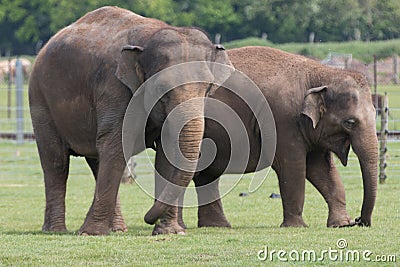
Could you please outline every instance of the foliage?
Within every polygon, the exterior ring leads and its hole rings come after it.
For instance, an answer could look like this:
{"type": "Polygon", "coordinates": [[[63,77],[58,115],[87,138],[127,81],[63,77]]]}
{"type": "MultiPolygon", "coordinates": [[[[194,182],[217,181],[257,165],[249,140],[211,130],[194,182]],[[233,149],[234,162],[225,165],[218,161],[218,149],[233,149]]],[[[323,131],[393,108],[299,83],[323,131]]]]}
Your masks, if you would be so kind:
{"type": "Polygon", "coordinates": [[[128,9],[145,16],[157,18],[176,26],[198,26],[209,32],[212,38],[219,32],[222,36],[222,41],[227,41],[249,37],[259,37],[264,33],[273,43],[300,42],[308,42],[312,34],[316,42],[359,40],[379,40],[400,38],[400,0],[340,0],[336,1],[324,0],[299,1],[289,0],[226,0],[222,1],[208,0],[133,0],[129,1],[115,0],[8,0],[0,0],[0,49],[15,49],[14,53],[32,53],[35,42],[46,42],[55,32],[76,20],[87,12],[105,5],[116,5],[128,9]],[[29,52],[23,45],[31,47],[29,52]]]}

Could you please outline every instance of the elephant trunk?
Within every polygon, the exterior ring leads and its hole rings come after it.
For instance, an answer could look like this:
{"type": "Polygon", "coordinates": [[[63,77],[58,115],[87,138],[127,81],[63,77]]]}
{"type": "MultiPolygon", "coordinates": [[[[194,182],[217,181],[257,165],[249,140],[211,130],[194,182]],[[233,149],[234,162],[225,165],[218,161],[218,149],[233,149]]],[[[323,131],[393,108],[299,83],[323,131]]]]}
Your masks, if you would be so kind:
{"type": "Polygon", "coordinates": [[[352,145],[354,151],[358,157],[362,173],[364,193],[361,213],[361,217],[357,218],[356,221],[357,224],[363,226],[371,226],[371,217],[372,213],[375,203],[377,188],[378,168],[378,142],[377,137],[375,131],[375,127],[370,127],[371,130],[368,131],[364,134],[359,135],[355,138],[353,138],[352,145]]]}
{"type": "Polygon", "coordinates": [[[166,185],[156,200],[153,206],[146,214],[144,219],[146,223],[153,224],[172,206],[176,206],[179,197],[184,193],[186,188],[192,179],[195,172],[200,152],[200,147],[204,132],[204,99],[199,98],[189,100],[175,108],[169,115],[165,124],[167,128],[165,135],[161,137],[162,146],[170,163],[174,165],[174,171],[171,178],[165,177],[166,185]]]}

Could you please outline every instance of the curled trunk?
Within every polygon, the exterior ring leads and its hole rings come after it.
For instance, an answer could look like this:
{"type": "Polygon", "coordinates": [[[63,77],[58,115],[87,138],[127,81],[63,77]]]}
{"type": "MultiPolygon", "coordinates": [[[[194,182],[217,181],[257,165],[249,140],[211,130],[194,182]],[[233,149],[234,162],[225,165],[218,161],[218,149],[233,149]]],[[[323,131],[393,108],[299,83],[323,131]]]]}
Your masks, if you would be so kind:
{"type": "Polygon", "coordinates": [[[172,206],[176,206],[179,197],[184,193],[186,188],[192,179],[195,172],[200,151],[200,147],[204,132],[204,110],[202,102],[204,100],[200,98],[194,102],[187,103],[178,108],[176,112],[178,116],[174,114],[170,114],[166,124],[167,128],[164,139],[162,134],[161,140],[163,148],[170,163],[174,165],[174,172],[171,179],[164,177],[167,181],[165,187],[161,193],[157,198],[152,208],[147,213],[144,218],[146,223],[153,224],[172,206]],[[185,112],[180,111],[185,110],[185,112]]]}

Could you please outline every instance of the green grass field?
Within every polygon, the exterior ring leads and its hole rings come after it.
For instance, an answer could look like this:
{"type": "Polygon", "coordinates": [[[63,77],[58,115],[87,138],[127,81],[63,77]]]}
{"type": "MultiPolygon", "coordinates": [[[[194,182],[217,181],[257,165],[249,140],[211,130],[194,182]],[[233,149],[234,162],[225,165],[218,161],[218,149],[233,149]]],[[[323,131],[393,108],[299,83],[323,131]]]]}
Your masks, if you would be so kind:
{"type": "MultiPolygon", "coordinates": [[[[171,266],[184,265],[223,266],[292,265],[330,265],[365,266],[366,262],[361,257],[360,262],[335,259],[335,254],[331,254],[331,259],[326,255],[323,261],[310,262],[306,256],[306,261],[291,261],[288,254],[283,257],[289,260],[285,263],[279,260],[275,253],[274,260],[260,261],[257,256],[258,252],[264,249],[291,252],[291,257],[295,258],[295,251],[313,250],[319,259],[323,250],[337,250],[338,255],[352,251],[359,253],[371,251],[370,259],[374,260],[378,256],[395,256],[398,264],[400,260],[400,236],[399,231],[400,217],[399,192],[400,188],[399,169],[389,169],[389,177],[386,184],[380,185],[371,228],[352,228],[330,229],[325,227],[327,216],[327,207],[319,193],[308,183],[306,189],[306,201],[304,209],[304,218],[310,228],[278,228],[282,218],[281,200],[268,198],[270,194],[279,192],[276,176],[270,174],[260,189],[246,197],[239,197],[239,192],[247,192],[249,179],[245,177],[223,200],[226,214],[233,227],[231,229],[197,228],[197,209],[188,207],[184,211],[184,217],[188,227],[186,236],[167,235],[163,236],[150,236],[152,227],[144,223],[143,216],[152,203],[152,199],[145,194],[137,185],[121,185],[120,191],[123,211],[129,231],[123,234],[113,234],[109,236],[89,237],[78,236],[76,232],[82,224],[92,200],[94,185],[94,180],[82,158],[72,158],[66,201],[67,208],[66,221],[70,233],[65,234],[49,234],[40,232],[45,204],[44,188],[41,170],[34,144],[29,143],[19,147],[10,142],[1,142],[0,149],[0,266],[141,266],[152,265],[171,266]],[[338,249],[336,242],[343,238],[347,241],[348,248],[338,249]]],[[[353,217],[359,216],[362,199],[362,185],[357,164],[353,156],[348,168],[340,167],[346,190],[348,212],[353,217]]],[[[151,170],[139,161],[137,172],[141,175],[151,175],[151,170]]],[[[398,164],[400,155],[392,152],[391,159],[398,164]]],[[[395,262],[386,262],[381,266],[396,266],[395,262]]],[[[400,144],[393,144],[393,152],[400,148],[400,144]]]]}

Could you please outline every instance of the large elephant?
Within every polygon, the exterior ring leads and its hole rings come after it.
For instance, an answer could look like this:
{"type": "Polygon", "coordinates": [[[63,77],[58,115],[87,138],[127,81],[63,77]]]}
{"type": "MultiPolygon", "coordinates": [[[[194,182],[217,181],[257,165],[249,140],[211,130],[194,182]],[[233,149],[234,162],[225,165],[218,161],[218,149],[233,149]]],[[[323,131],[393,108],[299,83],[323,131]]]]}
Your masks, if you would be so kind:
{"type": "MultiPolygon", "coordinates": [[[[246,47],[229,50],[228,55],[235,68],[249,76],[258,86],[270,105],[276,124],[277,137],[276,152],[272,166],[278,176],[283,206],[283,221],[281,226],[307,226],[302,217],[305,193],[305,179],[309,180],[323,196],[328,205],[329,211],[327,227],[351,226],[356,224],[366,226],[371,226],[371,216],[375,203],[377,184],[378,144],[375,125],[375,112],[368,83],[364,76],[355,72],[330,68],[310,59],[267,47],[246,47]],[[346,210],[345,193],[343,185],[333,160],[333,154],[337,155],[342,164],[346,167],[350,145],[358,157],[362,173],[364,193],[361,216],[354,221],[350,217],[346,210]]],[[[219,124],[206,119],[205,138],[212,138],[219,149],[213,163],[207,169],[195,174],[194,179],[197,188],[198,202],[208,204],[198,207],[198,226],[229,226],[222,209],[221,199],[217,199],[219,195],[218,183],[211,183],[223,173],[229,159],[229,138],[219,124]],[[209,185],[203,190],[205,184],[209,185]]],[[[211,97],[227,104],[242,118],[248,118],[244,121],[249,133],[258,128],[248,109],[240,98],[229,90],[221,86],[211,97]]],[[[249,134],[251,147],[259,146],[260,140],[249,134]]],[[[248,162],[259,160],[259,151],[254,149],[248,162]]],[[[170,219],[182,223],[181,208],[179,214],[170,215],[170,219]]],[[[237,83],[233,75],[225,82],[228,85],[237,83]]],[[[153,234],[162,233],[160,229],[153,234]]],[[[245,171],[252,171],[251,167],[245,171]]]]}
{"type": "MultiPolygon", "coordinates": [[[[74,23],[57,33],[41,51],[35,62],[29,86],[29,97],[32,120],[45,181],[46,206],[43,227],[43,231],[66,231],[65,218],[65,198],[70,156],[84,156],[96,179],[96,187],[92,205],[79,232],[86,235],[102,235],[114,231],[127,231],[122,215],[118,199],[119,183],[126,164],[124,157],[122,143],[122,126],[126,110],[131,99],[141,84],[160,71],[181,63],[200,62],[194,71],[189,67],[178,74],[193,81],[199,81],[199,76],[210,82],[215,78],[208,62],[231,64],[222,46],[213,44],[203,32],[197,29],[172,27],[161,21],[143,17],[118,7],[103,7],[87,14],[74,23]]],[[[160,128],[169,112],[182,103],[191,99],[202,99],[210,92],[211,84],[202,82],[193,82],[180,85],[173,90],[167,92],[154,107],[147,122],[145,141],[147,146],[152,147],[160,132],[160,128]]],[[[199,148],[204,130],[203,104],[198,100],[190,109],[180,111],[180,116],[194,118],[183,127],[179,141],[180,152],[188,159],[194,161],[199,157],[199,148]]],[[[145,99],[151,98],[153,94],[174,87],[174,76],[159,81],[156,88],[148,88],[135,98],[135,111],[145,110],[145,99]]],[[[174,168],[169,176],[171,180],[187,185],[193,177],[193,172],[174,168]]],[[[168,229],[174,232],[182,231],[178,224],[168,229]]],[[[141,136],[143,129],[134,129],[133,136],[141,136]]],[[[135,145],[132,153],[138,153],[143,147],[135,145]]],[[[161,215],[166,208],[162,205],[157,212],[161,215]]]]}

